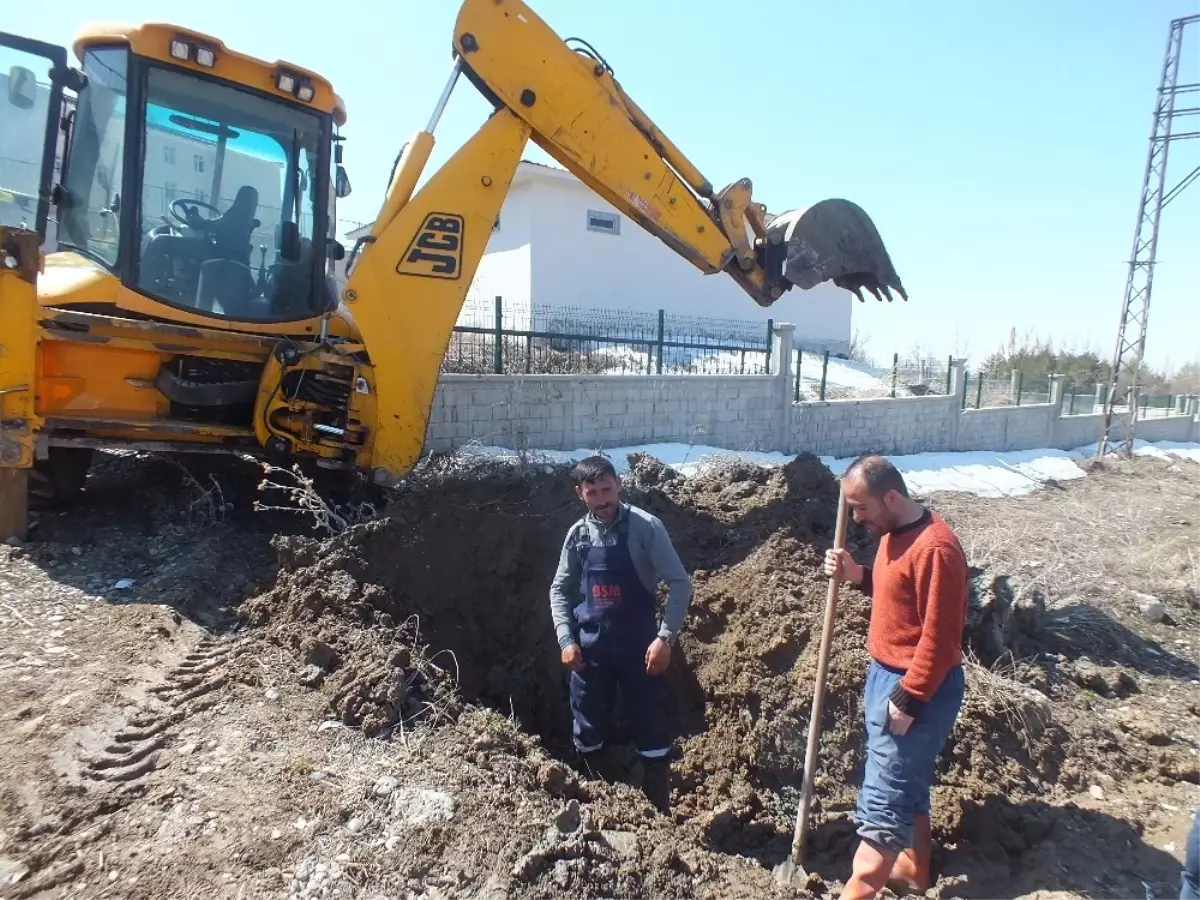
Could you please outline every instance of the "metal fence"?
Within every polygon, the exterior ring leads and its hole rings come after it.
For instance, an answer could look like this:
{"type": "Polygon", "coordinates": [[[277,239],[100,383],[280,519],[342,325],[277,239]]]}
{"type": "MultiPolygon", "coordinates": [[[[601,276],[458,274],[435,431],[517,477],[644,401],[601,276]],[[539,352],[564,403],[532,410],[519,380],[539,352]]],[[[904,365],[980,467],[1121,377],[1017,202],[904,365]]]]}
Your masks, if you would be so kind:
{"type": "Polygon", "coordinates": [[[490,304],[467,304],[453,333],[443,364],[442,372],[473,374],[769,374],[773,347],[773,320],[763,322],[674,315],[661,309],[654,313],[631,310],[578,308],[536,304],[506,304],[498,297],[490,304]]]}
{"type": "MultiPolygon", "coordinates": [[[[675,315],[660,309],[655,312],[508,302],[497,296],[488,302],[470,301],[464,305],[443,361],[442,372],[463,374],[762,375],[771,373],[774,322],[675,315]]],[[[807,349],[802,345],[793,351],[794,401],[946,395],[951,391],[953,357],[903,357],[894,353],[889,367],[882,367],[848,359],[845,354],[807,349]]],[[[1022,378],[965,371],[964,409],[1038,404],[1049,402],[1049,382],[1044,378],[1026,385],[1022,378]]],[[[1063,415],[1088,415],[1098,411],[1095,386],[1064,389],[1063,415]]],[[[1141,418],[1170,415],[1181,405],[1175,395],[1140,395],[1141,418]]]]}

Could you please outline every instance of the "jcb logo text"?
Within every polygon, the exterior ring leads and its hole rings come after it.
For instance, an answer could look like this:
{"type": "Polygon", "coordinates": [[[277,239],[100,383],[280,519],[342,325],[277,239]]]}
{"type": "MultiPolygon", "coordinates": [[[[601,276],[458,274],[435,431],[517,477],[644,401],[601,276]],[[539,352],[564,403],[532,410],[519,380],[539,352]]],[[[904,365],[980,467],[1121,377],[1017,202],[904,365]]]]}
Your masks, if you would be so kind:
{"type": "Polygon", "coordinates": [[[464,221],[460,215],[445,213],[431,213],[426,218],[397,266],[397,272],[401,274],[450,279],[458,279],[461,269],[462,248],[464,221]]]}

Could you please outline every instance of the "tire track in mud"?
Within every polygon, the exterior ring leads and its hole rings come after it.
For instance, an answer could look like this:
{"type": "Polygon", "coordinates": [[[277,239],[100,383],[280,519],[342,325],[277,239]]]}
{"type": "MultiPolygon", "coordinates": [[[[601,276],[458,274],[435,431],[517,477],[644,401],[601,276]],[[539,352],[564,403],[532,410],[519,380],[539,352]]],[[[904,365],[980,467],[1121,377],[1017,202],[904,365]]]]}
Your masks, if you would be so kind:
{"type": "Polygon", "coordinates": [[[184,659],[169,670],[164,681],[148,688],[146,692],[162,704],[159,708],[146,707],[132,716],[103,749],[102,754],[83,760],[82,774],[91,780],[118,783],[133,782],[158,769],[165,748],[172,738],[174,729],[185,720],[215,704],[217,698],[208,696],[228,685],[227,666],[239,655],[244,643],[206,635],[184,659]]]}
{"type": "Polygon", "coordinates": [[[115,731],[98,754],[80,758],[80,776],[110,790],[81,809],[66,810],[57,826],[42,826],[20,835],[26,840],[46,839],[28,853],[30,879],[1,895],[7,900],[20,900],[45,893],[83,874],[85,849],[110,831],[109,817],[146,795],[145,777],[168,765],[164,752],[184,722],[218,703],[218,692],[229,683],[228,666],[238,659],[246,642],[219,636],[205,636],[183,659],[167,671],[165,679],[145,690],[155,700],[145,704],[115,731]]]}
{"type": "Polygon", "coordinates": [[[146,777],[169,764],[164,754],[180,726],[190,718],[218,704],[218,692],[229,683],[228,666],[238,659],[247,642],[219,636],[206,636],[178,663],[167,671],[164,679],[145,691],[153,699],[128,718],[109,739],[100,752],[80,759],[80,775],[99,786],[111,789],[85,806],[64,807],[58,824],[43,824],[16,836],[31,843],[25,857],[29,878],[0,889],[0,898],[17,900],[57,888],[85,874],[87,847],[112,830],[109,817],[147,794],[146,777]]]}

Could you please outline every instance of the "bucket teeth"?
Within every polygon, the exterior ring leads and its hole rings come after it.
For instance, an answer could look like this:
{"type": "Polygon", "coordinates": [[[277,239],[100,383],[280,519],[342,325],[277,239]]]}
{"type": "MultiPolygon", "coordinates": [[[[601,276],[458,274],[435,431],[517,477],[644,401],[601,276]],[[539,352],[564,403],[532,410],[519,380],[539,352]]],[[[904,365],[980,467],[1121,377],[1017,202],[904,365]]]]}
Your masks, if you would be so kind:
{"type": "Polygon", "coordinates": [[[894,302],[893,291],[908,300],[883,241],[871,219],[861,207],[845,199],[826,199],[808,208],[787,211],[771,221],[768,237],[773,245],[786,244],[783,274],[786,280],[803,290],[808,290],[825,281],[854,294],[860,302],[865,302],[863,291],[867,291],[879,302],[894,302]]]}

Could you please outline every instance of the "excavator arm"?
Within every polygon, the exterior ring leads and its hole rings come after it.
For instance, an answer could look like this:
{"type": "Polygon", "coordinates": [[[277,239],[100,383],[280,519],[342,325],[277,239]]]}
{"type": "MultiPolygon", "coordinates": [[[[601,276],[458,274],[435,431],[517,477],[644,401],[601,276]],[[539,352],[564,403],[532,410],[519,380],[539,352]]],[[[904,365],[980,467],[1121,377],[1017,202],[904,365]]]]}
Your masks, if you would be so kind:
{"type": "MultiPolygon", "coordinates": [[[[907,298],[874,225],[860,208],[844,200],[829,200],[767,220],[766,208],[752,200],[750,180],[738,180],[719,191],[622,89],[606,60],[584,43],[573,49],[520,0],[464,0],[453,36],[454,67],[428,126],[415,134],[402,151],[378,216],[354,263],[341,299],[361,334],[362,346],[339,348],[347,360],[357,359],[349,421],[373,421],[373,427],[363,429],[354,453],[373,467],[376,483],[386,484],[409,471],[421,454],[441,364],[454,326],[525,147],[530,139],[606,200],[706,274],[727,273],[759,304],[767,307],[794,285],[806,290],[827,279],[861,297],[862,288],[891,300],[891,289],[907,298]],[[490,118],[419,190],[415,189],[434,146],[433,132],[459,76],[464,74],[497,108],[490,118]]],[[[274,378],[266,378],[260,400],[261,441],[283,440],[291,452],[306,449],[274,427],[287,392],[270,391],[274,378]]],[[[279,385],[287,368],[321,368],[327,352],[280,358],[279,385]]]]}
{"type": "Polygon", "coordinates": [[[563,41],[522,2],[468,0],[460,8],[453,43],[466,75],[497,107],[511,110],[531,126],[533,141],[597,193],[706,274],[727,271],[761,306],[769,306],[795,283],[806,289],[827,278],[859,295],[858,287],[891,298],[889,288],[905,293],[870,219],[858,207],[841,200],[824,201],[818,214],[822,223],[812,229],[802,210],[770,230],[765,207],[752,201],[750,179],[741,178],[719,191],[621,87],[606,59],[580,38],[563,41]],[[825,277],[805,278],[792,266],[798,281],[788,277],[785,262],[803,254],[799,243],[832,236],[815,262],[825,277]],[[781,250],[767,253],[768,245],[781,250]]]}

